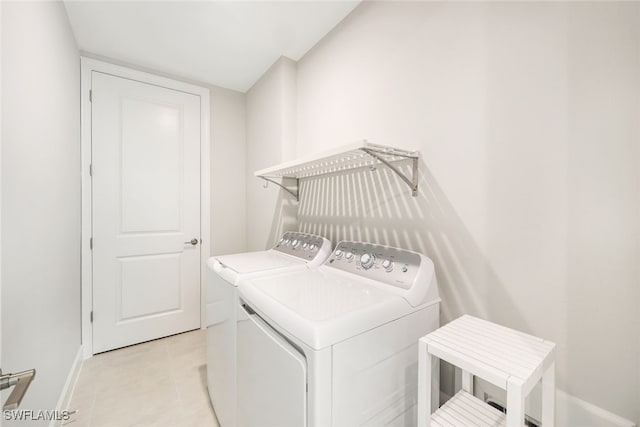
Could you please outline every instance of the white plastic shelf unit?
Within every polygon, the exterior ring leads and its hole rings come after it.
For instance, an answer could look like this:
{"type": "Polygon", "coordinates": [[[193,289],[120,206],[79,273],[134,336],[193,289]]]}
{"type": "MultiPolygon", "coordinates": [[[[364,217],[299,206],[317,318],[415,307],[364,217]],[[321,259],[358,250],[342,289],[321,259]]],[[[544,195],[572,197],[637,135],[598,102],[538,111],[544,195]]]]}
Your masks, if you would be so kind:
{"type": "Polygon", "coordinates": [[[298,159],[260,170],[255,172],[255,176],[280,186],[298,199],[298,184],[300,179],[312,177],[366,167],[376,168],[379,163],[387,166],[395,173],[410,187],[413,196],[417,196],[418,186],[418,170],[419,152],[399,149],[391,147],[373,144],[364,140],[359,142],[334,149],[330,151],[307,157],[298,159]],[[395,164],[408,160],[412,162],[412,173],[410,177],[406,176],[395,164]],[[283,179],[296,179],[296,184],[295,192],[281,183],[274,180],[278,178],[283,179]]]}
{"type": "Polygon", "coordinates": [[[520,427],[524,425],[525,399],[538,381],[542,381],[542,427],[553,427],[555,402],[554,357],[555,343],[470,316],[464,315],[420,339],[419,350],[418,427],[443,427],[464,425],[473,426],[495,426],[520,427]],[[432,414],[431,407],[431,386],[434,357],[448,362],[462,369],[462,390],[432,414]],[[473,376],[479,377],[507,391],[506,415],[473,396],[473,376]]]}

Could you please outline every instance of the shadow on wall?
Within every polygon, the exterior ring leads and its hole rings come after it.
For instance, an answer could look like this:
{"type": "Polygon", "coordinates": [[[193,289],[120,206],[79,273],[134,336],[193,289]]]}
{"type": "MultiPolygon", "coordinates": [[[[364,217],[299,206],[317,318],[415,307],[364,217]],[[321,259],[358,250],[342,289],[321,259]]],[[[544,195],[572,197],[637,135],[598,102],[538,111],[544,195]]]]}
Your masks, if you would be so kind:
{"type": "MultiPolygon", "coordinates": [[[[412,198],[409,188],[388,168],[379,166],[377,170],[360,169],[323,177],[301,180],[301,194],[298,218],[300,231],[323,235],[335,243],[341,240],[357,240],[399,247],[423,253],[435,262],[442,300],[442,324],[466,313],[484,318],[492,318],[491,301],[496,296],[503,302],[508,296],[502,284],[425,164],[422,160],[419,169],[419,195],[412,198]]],[[[511,311],[500,318],[518,319],[518,309],[512,304],[501,305],[499,309],[511,311]]],[[[403,164],[399,168],[410,177],[410,165],[403,164]]]]}
{"type": "MultiPolygon", "coordinates": [[[[297,219],[299,203],[289,194],[275,185],[275,184],[265,182],[263,185],[265,191],[277,191],[278,194],[273,213],[272,221],[268,236],[264,246],[266,248],[270,248],[277,242],[285,231],[297,231],[297,219]]],[[[288,188],[292,188],[293,184],[285,179],[282,183],[288,188]]],[[[268,214],[265,210],[264,215],[268,214]]]]}
{"type": "MultiPolygon", "coordinates": [[[[441,324],[445,324],[463,314],[469,314],[498,322],[502,319],[509,319],[510,326],[529,330],[505,288],[424,162],[420,160],[419,171],[419,195],[412,198],[410,190],[390,169],[382,166],[373,171],[366,169],[353,170],[328,176],[309,178],[301,181],[301,193],[298,216],[299,231],[326,236],[335,244],[341,240],[356,240],[399,247],[423,253],[434,261],[442,300],[441,309],[441,324]]],[[[443,381],[443,391],[450,393],[454,390],[452,375],[442,372],[450,381],[443,381]]],[[[400,165],[400,169],[410,177],[411,166],[409,162],[400,165]]]]}

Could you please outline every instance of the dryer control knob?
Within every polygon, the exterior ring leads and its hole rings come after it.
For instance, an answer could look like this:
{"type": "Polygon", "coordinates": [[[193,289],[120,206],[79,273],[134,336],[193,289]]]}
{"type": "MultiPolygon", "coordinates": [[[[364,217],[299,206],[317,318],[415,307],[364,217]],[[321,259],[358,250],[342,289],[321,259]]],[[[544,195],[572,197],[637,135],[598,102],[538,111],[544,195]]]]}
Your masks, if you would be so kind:
{"type": "Polygon", "coordinates": [[[354,256],[355,255],[351,252],[347,252],[345,256],[345,258],[349,261],[353,260],[354,256]]]}
{"type": "Polygon", "coordinates": [[[385,259],[382,263],[382,267],[386,270],[384,271],[390,272],[393,270],[394,266],[394,262],[388,259],[385,259]]]}
{"type": "Polygon", "coordinates": [[[309,244],[305,242],[302,246],[303,250],[306,250],[304,251],[308,250],[309,245],[307,245],[309,244]]]}
{"type": "Polygon", "coordinates": [[[315,244],[311,244],[310,246],[309,244],[309,249],[310,251],[314,251],[316,250],[316,246],[315,244]]]}
{"type": "Polygon", "coordinates": [[[361,265],[364,269],[368,269],[372,267],[373,266],[375,261],[375,257],[373,254],[365,253],[361,255],[360,260],[361,265]]]}
{"type": "Polygon", "coordinates": [[[341,259],[343,256],[343,251],[339,249],[338,248],[335,252],[336,259],[341,259]]]}
{"type": "Polygon", "coordinates": [[[295,248],[297,247],[299,243],[297,239],[293,239],[292,241],[291,239],[290,246],[293,246],[291,247],[295,248]]]}
{"type": "Polygon", "coordinates": [[[296,249],[300,247],[302,243],[303,242],[299,240],[298,239],[294,245],[293,244],[294,249],[296,249]]]}

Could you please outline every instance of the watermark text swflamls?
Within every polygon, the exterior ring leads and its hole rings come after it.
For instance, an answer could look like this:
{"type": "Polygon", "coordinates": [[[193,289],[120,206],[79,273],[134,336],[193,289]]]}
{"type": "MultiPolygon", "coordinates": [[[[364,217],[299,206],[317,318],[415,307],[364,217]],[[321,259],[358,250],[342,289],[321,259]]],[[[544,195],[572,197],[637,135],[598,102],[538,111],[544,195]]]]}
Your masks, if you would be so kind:
{"type": "Polygon", "coordinates": [[[4,410],[4,420],[9,421],[54,421],[66,421],[70,419],[70,415],[74,413],[66,410],[4,410]]]}

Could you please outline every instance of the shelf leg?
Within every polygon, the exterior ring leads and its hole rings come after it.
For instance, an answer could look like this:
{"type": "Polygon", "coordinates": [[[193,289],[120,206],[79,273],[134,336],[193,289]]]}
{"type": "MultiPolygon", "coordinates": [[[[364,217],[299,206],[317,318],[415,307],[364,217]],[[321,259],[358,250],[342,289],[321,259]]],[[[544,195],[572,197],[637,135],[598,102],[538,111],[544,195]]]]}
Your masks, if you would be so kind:
{"type": "Polygon", "coordinates": [[[431,413],[435,412],[439,408],[440,404],[440,359],[432,355],[431,360],[431,413]]]}
{"type": "Polygon", "coordinates": [[[412,191],[412,196],[415,197],[418,195],[418,181],[419,177],[418,170],[418,159],[414,158],[412,162],[412,183],[411,187],[412,191]]]}
{"type": "Polygon", "coordinates": [[[462,389],[473,396],[474,392],[473,375],[465,370],[461,370],[462,389]]]}
{"type": "Polygon", "coordinates": [[[555,362],[552,362],[546,371],[543,375],[542,380],[542,427],[554,427],[555,423],[555,362]]]}
{"type": "Polygon", "coordinates": [[[507,388],[507,403],[506,426],[509,427],[521,427],[524,425],[525,405],[525,397],[523,393],[523,383],[519,380],[512,377],[508,379],[507,388]]]}
{"type": "Polygon", "coordinates": [[[432,361],[433,357],[427,350],[427,341],[419,340],[419,363],[418,394],[417,427],[430,427],[432,393],[432,361]]]}

